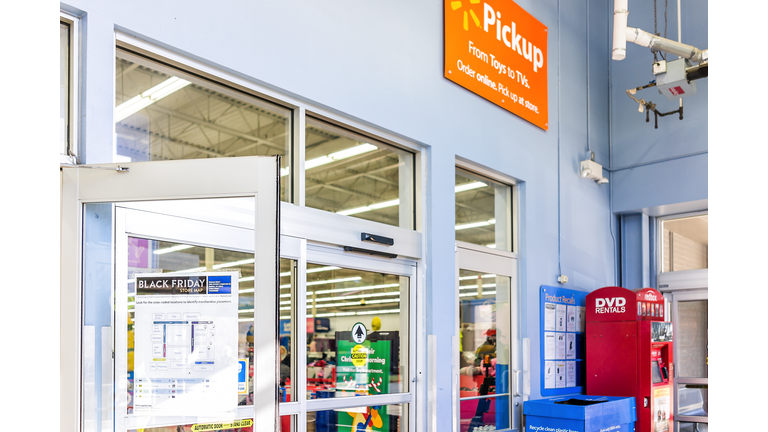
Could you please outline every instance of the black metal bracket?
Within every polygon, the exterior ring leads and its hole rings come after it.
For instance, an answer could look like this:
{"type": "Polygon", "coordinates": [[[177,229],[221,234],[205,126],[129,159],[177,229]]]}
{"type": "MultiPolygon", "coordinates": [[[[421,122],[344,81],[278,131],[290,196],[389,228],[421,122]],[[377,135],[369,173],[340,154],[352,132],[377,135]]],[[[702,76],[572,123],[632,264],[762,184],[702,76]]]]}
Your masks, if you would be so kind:
{"type": "Polygon", "coordinates": [[[365,241],[383,245],[390,246],[394,246],[394,239],[392,238],[372,234],[368,233],[361,233],[361,241],[365,241]]]}
{"type": "Polygon", "coordinates": [[[348,246],[343,246],[343,250],[347,252],[353,252],[366,254],[371,255],[380,256],[392,259],[397,258],[397,254],[390,253],[377,251],[354,247],[348,246]]]}

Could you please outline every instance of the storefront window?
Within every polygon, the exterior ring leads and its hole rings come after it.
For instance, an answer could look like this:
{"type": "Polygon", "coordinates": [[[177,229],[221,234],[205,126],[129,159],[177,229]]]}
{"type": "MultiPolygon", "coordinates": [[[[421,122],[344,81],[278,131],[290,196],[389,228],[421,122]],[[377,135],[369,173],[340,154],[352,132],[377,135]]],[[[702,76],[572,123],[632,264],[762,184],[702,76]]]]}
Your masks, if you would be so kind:
{"type": "Polygon", "coordinates": [[[357,270],[317,264],[308,264],[307,269],[307,374],[307,392],[310,399],[320,398],[386,394],[404,392],[404,370],[402,350],[408,343],[407,309],[403,309],[409,290],[409,278],[395,275],[357,270]],[[360,330],[358,323],[365,327],[360,330]]]}
{"type": "Polygon", "coordinates": [[[511,187],[461,169],[457,168],[455,179],[455,200],[456,204],[455,229],[456,240],[505,251],[512,251],[511,187]]]}
{"type": "Polygon", "coordinates": [[[502,429],[509,428],[510,340],[510,299],[511,278],[468,270],[459,269],[459,371],[460,411],[461,430],[472,430],[479,427],[502,429]]]}
{"type": "Polygon", "coordinates": [[[69,138],[70,99],[70,56],[71,24],[60,21],[60,116],[59,128],[60,144],[60,154],[68,154],[69,138]]]}
{"type": "Polygon", "coordinates": [[[340,214],[410,229],[414,223],[414,154],[308,117],[306,121],[305,170],[305,198],[307,206],[340,214]]]}
{"type": "Polygon", "coordinates": [[[662,271],[666,272],[703,269],[708,268],[708,215],[662,220],[661,224],[662,250],[662,271]]]}
{"type": "Polygon", "coordinates": [[[287,202],[291,177],[290,167],[291,111],[248,95],[191,76],[170,67],[119,50],[116,62],[115,108],[114,115],[116,138],[114,162],[122,162],[264,155],[281,155],[281,199],[287,202]]]}

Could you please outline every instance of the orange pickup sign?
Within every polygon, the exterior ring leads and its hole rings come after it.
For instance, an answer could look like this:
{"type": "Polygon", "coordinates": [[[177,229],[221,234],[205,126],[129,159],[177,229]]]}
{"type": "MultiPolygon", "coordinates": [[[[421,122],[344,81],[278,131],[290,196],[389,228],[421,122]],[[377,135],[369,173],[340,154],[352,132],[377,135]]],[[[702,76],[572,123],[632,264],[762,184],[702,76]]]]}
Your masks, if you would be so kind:
{"type": "Polygon", "coordinates": [[[457,84],[515,114],[543,129],[548,131],[547,28],[514,2],[510,0],[444,0],[444,45],[445,53],[444,76],[457,84]]]}

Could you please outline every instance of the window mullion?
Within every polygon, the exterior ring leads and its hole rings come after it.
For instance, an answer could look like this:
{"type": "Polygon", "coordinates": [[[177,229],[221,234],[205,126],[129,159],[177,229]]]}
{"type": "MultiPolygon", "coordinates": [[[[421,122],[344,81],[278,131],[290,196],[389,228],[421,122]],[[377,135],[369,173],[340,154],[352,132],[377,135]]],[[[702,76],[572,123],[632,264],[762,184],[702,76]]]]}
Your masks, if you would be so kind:
{"type": "Polygon", "coordinates": [[[293,158],[292,165],[295,172],[293,176],[294,190],[293,203],[301,207],[305,206],[305,149],[306,139],[305,126],[306,112],[304,107],[301,106],[294,110],[293,139],[293,158]]]}
{"type": "MultiPolygon", "coordinates": [[[[295,308],[294,314],[295,322],[293,323],[295,331],[297,348],[293,350],[297,357],[295,360],[296,367],[296,384],[293,386],[296,391],[295,399],[300,403],[300,410],[297,416],[297,432],[306,432],[307,407],[307,369],[306,365],[307,351],[306,310],[306,289],[307,249],[307,240],[301,239],[300,256],[298,262],[298,282],[296,292],[296,299],[293,303],[295,308]]],[[[294,178],[302,178],[302,175],[294,178]]],[[[303,107],[301,110],[303,116],[303,107]]]]}

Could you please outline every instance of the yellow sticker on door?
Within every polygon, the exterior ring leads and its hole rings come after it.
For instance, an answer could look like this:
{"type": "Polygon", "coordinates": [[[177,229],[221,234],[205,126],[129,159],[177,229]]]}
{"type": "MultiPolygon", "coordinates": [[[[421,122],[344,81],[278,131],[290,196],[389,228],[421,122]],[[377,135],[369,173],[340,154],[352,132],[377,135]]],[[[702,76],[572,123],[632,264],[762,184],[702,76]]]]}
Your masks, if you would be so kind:
{"type": "Polygon", "coordinates": [[[365,366],[368,360],[367,349],[362,345],[355,345],[351,351],[350,357],[352,362],[354,366],[359,367],[365,366]]]}
{"type": "Polygon", "coordinates": [[[245,419],[241,420],[237,420],[229,423],[213,423],[197,424],[193,425],[191,429],[193,432],[212,431],[230,429],[247,427],[251,427],[254,422],[250,419],[245,419]]]}

